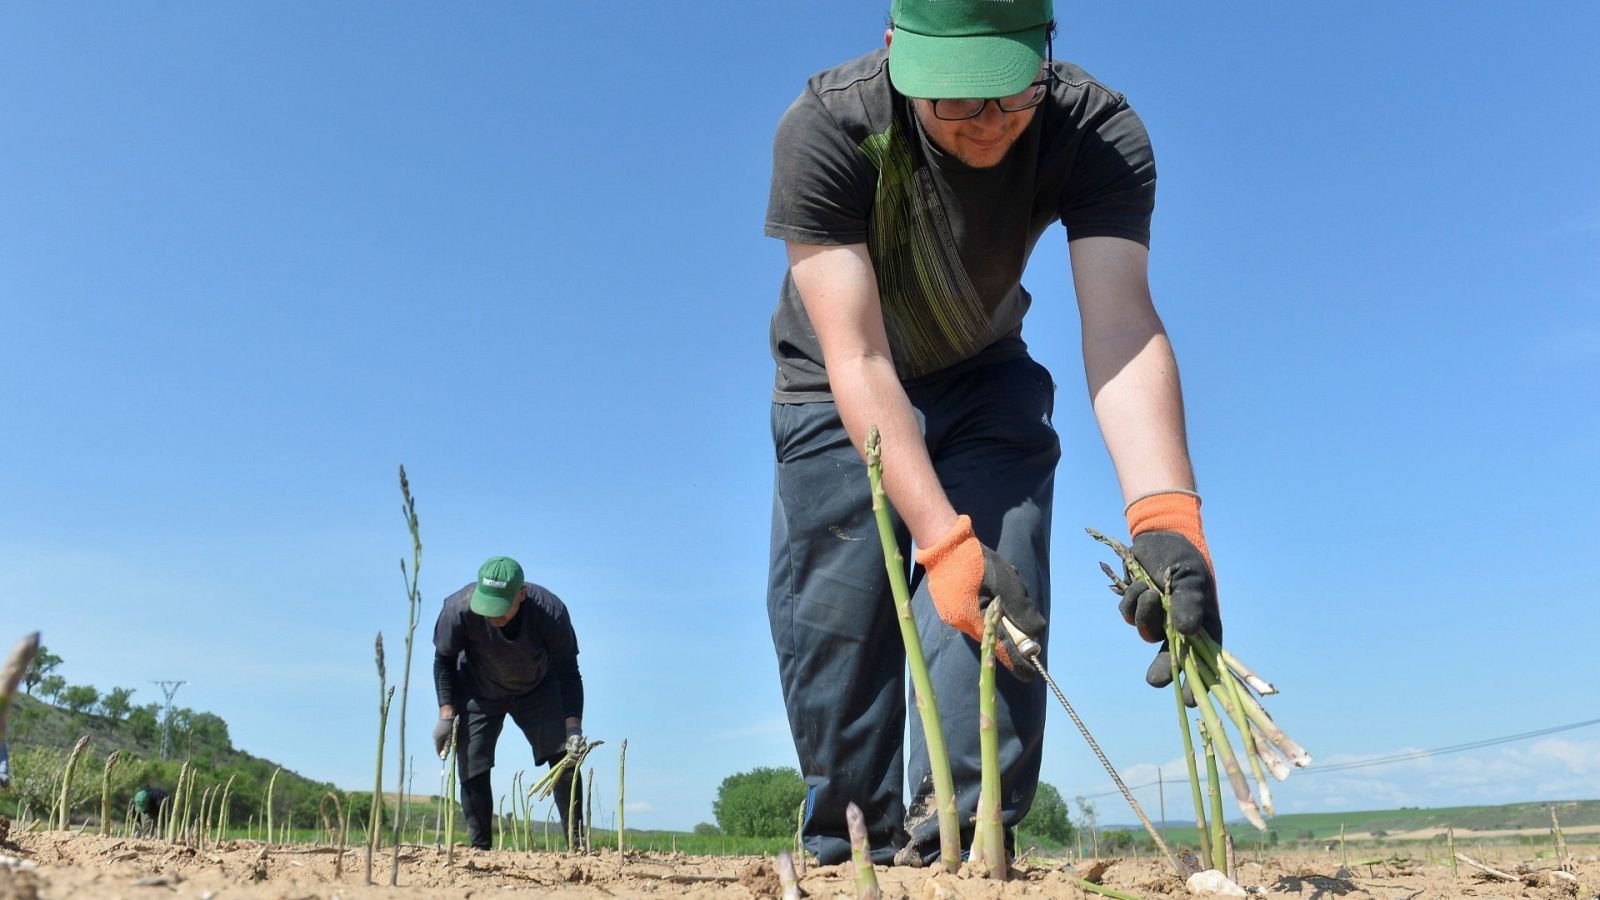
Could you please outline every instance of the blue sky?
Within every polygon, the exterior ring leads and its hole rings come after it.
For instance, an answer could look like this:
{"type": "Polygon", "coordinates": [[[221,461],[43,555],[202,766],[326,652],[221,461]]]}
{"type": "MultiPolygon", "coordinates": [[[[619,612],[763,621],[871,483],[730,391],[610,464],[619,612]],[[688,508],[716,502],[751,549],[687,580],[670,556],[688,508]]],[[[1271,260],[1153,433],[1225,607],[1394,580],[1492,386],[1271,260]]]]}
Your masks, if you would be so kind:
{"type": "MultiPolygon", "coordinates": [[[[177,702],[224,716],[238,745],[348,789],[369,784],[377,689],[370,643],[383,630],[395,674],[406,611],[397,560],[408,549],[394,469],[410,471],[426,545],[408,741],[421,761],[433,704],[427,647],[436,606],[490,554],[508,553],[570,604],[580,635],[602,809],[614,802],[614,747],[629,739],[629,824],[686,828],[706,819],[720,779],[757,765],[793,765],[763,606],[770,490],[767,324],[783,269],[782,246],[762,236],[772,128],[810,73],[878,46],[884,10],[855,0],[797,4],[10,4],[0,11],[0,616],[7,632],[41,629],[72,683],[137,687],[136,702],[160,699],[151,679],[187,679],[177,702]]],[[[1160,173],[1151,280],[1180,359],[1230,645],[1281,685],[1275,714],[1321,761],[1340,762],[1594,719],[1592,597],[1600,453],[1600,181],[1591,40],[1600,18],[1590,3],[1302,6],[1063,3],[1057,51],[1128,95],[1152,134],[1160,173]]],[[[1025,280],[1037,299],[1024,335],[1060,384],[1056,421],[1065,446],[1056,502],[1053,672],[1131,783],[1180,766],[1169,697],[1141,685],[1148,652],[1119,621],[1081,527],[1121,528],[1117,488],[1085,399],[1063,233],[1042,239],[1025,280]]],[[[1275,791],[1282,811],[1597,796],[1600,735],[1594,728],[1411,764],[1292,778],[1275,791]]],[[[1043,777],[1070,797],[1110,786],[1065,716],[1050,721],[1043,777]]],[[[497,789],[530,758],[504,740],[497,789]]]]}

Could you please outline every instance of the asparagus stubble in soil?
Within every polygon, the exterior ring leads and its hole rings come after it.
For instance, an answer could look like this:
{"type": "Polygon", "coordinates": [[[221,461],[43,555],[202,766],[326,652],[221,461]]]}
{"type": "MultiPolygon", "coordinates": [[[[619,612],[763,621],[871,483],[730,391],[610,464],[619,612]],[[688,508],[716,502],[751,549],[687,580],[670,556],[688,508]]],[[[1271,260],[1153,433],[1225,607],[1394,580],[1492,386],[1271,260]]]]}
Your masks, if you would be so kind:
{"type": "Polygon", "coordinates": [[[913,691],[927,746],[939,826],[942,867],[953,873],[960,868],[960,822],[956,808],[955,791],[938,706],[912,610],[905,563],[895,536],[889,504],[884,490],[880,435],[875,425],[870,428],[865,445],[873,508],[913,686],[913,691]]]}

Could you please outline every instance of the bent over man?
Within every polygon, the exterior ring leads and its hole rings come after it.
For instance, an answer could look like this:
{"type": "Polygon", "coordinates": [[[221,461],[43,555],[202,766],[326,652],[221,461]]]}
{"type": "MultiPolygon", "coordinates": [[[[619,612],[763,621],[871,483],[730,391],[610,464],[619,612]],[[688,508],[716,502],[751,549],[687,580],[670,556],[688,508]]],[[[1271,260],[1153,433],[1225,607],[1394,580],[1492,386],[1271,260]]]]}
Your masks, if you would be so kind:
{"type": "MultiPolygon", "coordinates": [[[[445,599],[435,627],[434,677],[440,715],[433,732],[435,750],[446,756],[453,722],[456,726],[461,803],[472,847],[490,849],[494,805],[490,779],[497,741],[508,714],[529,742],[536,763],[553,765],[568,753],[578,753],[582,747],[583,684],[577,660],[578,644],[566,607],[558,597],[539,585],[526,583],[521,565],[508,557],[493,557],[483,564],[476,579],[445,599]]],[[[583,789],[573,766],[557,780],[553,792],[565,834],[575,834],[582,804],[573,804],[574,820],[569,823],[569,797],[583,789]]]]}
{"type": "MultiPolygon", "coordinates": [[[[997,599],[1012,624],[1048,648],[1050,526],[1059,443],[1051,422],[1055,387],[1050,373],[1030,357],[1021,326],[1033,299],[1019,281],[1034,245],[1056,221],[1065,227],[1079,312],[1088,391],[1123,492],[1134,551],[1150,571],[1173,574],[1179,630],[1221,630],[1188,451],[1176,362],[1148,289],[1147,262],[1156,172],[1146,130],[1123,96],[1050,53],[1051,0],[894,0],[884,48],[814,75],[778,125],[765,232],[785,242],[789,265],[769,334],[777,371],[771,422],[776,459],[768,612],[792,735],[809,790],[804,843],[826,865],[849,858],[843,810],[853,800],[865,813],[875,861],[927,862],[938,855],[937,821],[921,723],[912,716],[909,759],[901,743],[906,721],[905,664],[860,451],[871,425],[881,431],[886,485],[904,554],[915,544],[913,609],[941,709],[967,847],[980,779],[976,692],[981,611],[997,599]]],[[[1045,691],[1005,638],[999,702],[1004,821],[1009,831],[1026,815],[1037,787],[1044,722],[1045,691]]],[[[1160,602],[1132,595],[1123,615],[1150,642],[1162,635],[1160,602]]],[[[1168,684],[1166,657],[1159,655],[1146,680],[1168,684]]]]}

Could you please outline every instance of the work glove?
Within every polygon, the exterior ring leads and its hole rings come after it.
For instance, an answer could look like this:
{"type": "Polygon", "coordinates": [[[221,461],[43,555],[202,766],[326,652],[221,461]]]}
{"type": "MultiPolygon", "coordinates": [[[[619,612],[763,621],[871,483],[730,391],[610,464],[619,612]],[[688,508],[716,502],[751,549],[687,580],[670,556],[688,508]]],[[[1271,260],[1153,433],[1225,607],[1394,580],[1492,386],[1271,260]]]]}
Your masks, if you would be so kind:
{"type": "MultiPolygon", "coordinates": [[[[1173,626],[1180,635],[1194,635],[1203,628],[1220,646],[1223,638],[1214,572],[1201,526],[1198,497],[1190,493],[1178,491],[1147,495],[1136,500],[1127,510],[1133,555],[1157,585],[1169,589],[1173,626]]],[[[1165,634],[1166,613],[1156,590],[1131,578],[1118,607],[1122,616],[1149,643],[1161,642],[1161,648],[1146,672],[1146,680],[1152,687],[1166,687],[1172,682],[1172,662],[1165,634]]]]}
{"type": "Polygon", "coordinates": [[[438,757],[443,760],[448,758],[451,737],[454,724],[458,717],[438,718],[432,730],[433,741],[438,757]]]}
{"type": "MultiPolygon", "coordinates": [[[[916,559],[926,570],[931,595],[941,620],[976,640],[982,640],[984,613],[991,602],[999,602],[1002,615],[1026,637],[1038,641],[1045,633],[1046,621],[1030,598],[1015,567],[977,539],[968,516],[961,515],[952,530],[932,546],[918,549],[916,559]]],[[[1007,629],[1002,626],[998,634],[997,657],[1016,677],[1025,682],[1034,679],[1032,667],[1023,658],[1007,629]]]]}
{"type": "Polygon", "coordinates": [[[567,732],[567,736],[564,747],[566,754],[575,758],[581,753],[585,743],[584,737],[580,728],[568,727],[567,732]]]}

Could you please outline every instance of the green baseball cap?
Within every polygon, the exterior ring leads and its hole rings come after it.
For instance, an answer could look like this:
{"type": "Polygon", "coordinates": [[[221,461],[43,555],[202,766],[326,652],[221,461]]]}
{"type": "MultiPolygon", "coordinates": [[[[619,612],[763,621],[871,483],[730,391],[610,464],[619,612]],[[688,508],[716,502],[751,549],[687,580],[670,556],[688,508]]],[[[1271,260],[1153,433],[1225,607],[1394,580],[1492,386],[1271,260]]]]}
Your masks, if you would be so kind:
{"type": "Polygon", "coordinates": [[[141,788],[132,796],[132,803],[135,810],[140,813],[144,814],[148,814],[148,805],[149,795],[147,789],[141,788]]]}
{"type": "Polygon", "coordinates": [[[893,0],[890,15],[894,30],[889,57],[890,78],[895,89],[905,96],[930,99],[959,98],[999,98],[1018,93],[1036,80],[1044,55],[1048,27],[1053,18],[1052,0],[893,0]]]}
{"type": "Polygon", "coordinates": [[[501,555],[489,559],[480,567],[476,586],[470,598],[470,607],[473,612],[486,617],[495,618],[506,614],[524,583],[523,569],[515,560],[501,555]]]}

